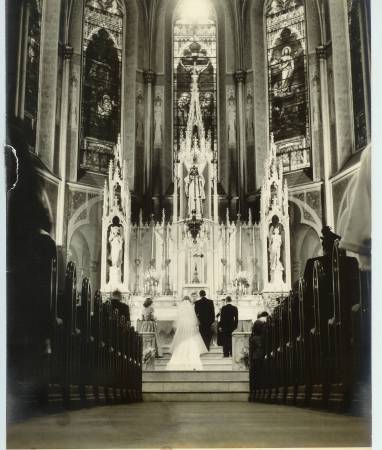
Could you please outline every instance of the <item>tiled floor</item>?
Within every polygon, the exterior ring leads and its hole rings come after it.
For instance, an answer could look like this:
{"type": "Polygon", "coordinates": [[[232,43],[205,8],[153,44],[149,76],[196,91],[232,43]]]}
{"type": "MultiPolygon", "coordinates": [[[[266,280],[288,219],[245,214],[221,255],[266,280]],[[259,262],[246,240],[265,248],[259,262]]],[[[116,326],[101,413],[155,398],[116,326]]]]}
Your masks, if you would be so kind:
{"type": "Polygon", "coordinates": [[[124,405],[112,405],[46,415],[9,425],[8,430],[8,448],[146,448],[193,447],[203,448],[213,447],[275,447],[370,446],[370,425],[366,419],[285,406],[258,404],[242,402],[178,402],[159,402],[124,405]]]}

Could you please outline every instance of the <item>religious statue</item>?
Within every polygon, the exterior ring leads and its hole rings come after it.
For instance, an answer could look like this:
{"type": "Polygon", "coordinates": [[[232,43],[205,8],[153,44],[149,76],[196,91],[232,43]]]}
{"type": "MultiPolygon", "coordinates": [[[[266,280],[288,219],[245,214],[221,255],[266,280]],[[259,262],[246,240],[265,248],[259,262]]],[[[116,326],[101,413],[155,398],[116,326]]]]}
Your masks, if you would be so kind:
{"type": "Polygon", "coordinates": [[[196,217],[201,217],[203,211],[202,206],[202,202],[206,197],[204,189],[205,183],[204,177],[199,173],[197,167],[193,166],[188,174],[185,178],[185,192],[188,199],[188,213],[190,217],[194,210],[196,217]]]}
{"type": "Polygon", "coordinates": [[[110,245],[110,258],[112,267],[116,268],[120,268],[122,261],[123,239],[121,232],[121,226],[117,225],[113,225],[110,229],[109,241],[110,245]]]}
{"type": "Polygon", "coordinates": [[[270,257],[270,264],[271,270],[276,270],[281,264],[280,260],[281,252],[282,237],[280,234],[279,227],[273,227],[272,226],[273,230],[270,237],[269,251],[270,257]]]}
{"type": "Polygon", "coordinates": [[[140,92],[137,97],[136,102],[137,113],[136,134],[136,139],[138,143],[142,144],[144,141],[144,103],[143,94],[140,92]]]}
{"type": "Polygon", "coordinates": [[[227,109],[228,121],[228,144],[231,145],[235,145],[236,143],[236,101],[234,96],[232,92],[230,96],[228,99],[227,109]]]}
{"type": "Polygon", "coordinates": [[[246,137],[248,142],[252,141],[254,136],[253,117],[253,98],[250,92],[248,92],[246,102],[246,137]]]}
{"type": "Polygon", "coordinates": [[[157,95],[154,101],[154,144],[160,146],[162,143],[162,98],[158,95],[157,95]]]}

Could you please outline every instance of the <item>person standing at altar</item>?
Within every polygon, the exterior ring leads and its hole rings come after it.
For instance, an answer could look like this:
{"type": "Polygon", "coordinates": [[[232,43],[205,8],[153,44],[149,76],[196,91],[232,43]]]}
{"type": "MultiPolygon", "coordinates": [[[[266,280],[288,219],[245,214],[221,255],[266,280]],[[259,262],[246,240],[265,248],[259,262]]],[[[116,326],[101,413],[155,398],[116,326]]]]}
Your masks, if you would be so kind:
{"type": "Polygon", "coordinates": [[[162,348],[159,341],[159,336],[157,324],[157,320],[155,316],[153,305],[153,301],[151,298],[147,298],[143,303],[142,316],[142,320],[137,322],[137,331],[142,332],[155,332],[155,337],[156,357],[163,357],[163,353],[162,348]]]}
{"type": "Polygon", "coordinates": [[[231,304],[232,300],[231,296],[227,296],[225,300],[226,304],[221,308],[220,317],[220,321],[218,326],[218,330],[221,334],[221,340],[223,348],[223,356],[226,357],[232,356],[232,335],[233,331],[237,328],[238,324],[238,311],[237,307],[231,304]]]}
{"type": "Polygon", "coordinates": [[[208,350],[208,352],[210,348],[210,344],[212,336],[212,332],[211,327],[215,320],[215,313],[213,301],[207,298],[205,290],[200,290],[199,294],[201,298],[195,304],[195,312],[197,317],[199,321],[199,330],[203,340],[208,350]]]}

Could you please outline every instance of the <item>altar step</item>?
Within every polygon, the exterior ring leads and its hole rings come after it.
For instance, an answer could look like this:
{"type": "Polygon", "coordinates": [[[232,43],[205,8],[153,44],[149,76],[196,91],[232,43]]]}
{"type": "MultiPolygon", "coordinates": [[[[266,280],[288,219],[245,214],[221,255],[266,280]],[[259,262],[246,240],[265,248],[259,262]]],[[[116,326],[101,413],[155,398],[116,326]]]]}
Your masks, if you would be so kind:
{"type": "Polygon", "coordinates": [[[143,401],[150,401],[225,401],[238,401],[243,402],[248,401],[249,391],[248,371],[160,371],[156,370],[143,372],[143,401]]]}
{"type": "MultiPolygon", "coordinates": [[[[201,359],[204,371],[232,371],[232,357],[223,358],[222,349],[221,347],[212,347],[208,353],[201,355],[201,359]]],[[[155,363],[155,370],[165,370],[166,366],[169,361],[171,357],[171,353],[164,353],[163,358],[156,358],[155,363]]],[[[166,349],[163,350],[166,352],[166,349]]]]}

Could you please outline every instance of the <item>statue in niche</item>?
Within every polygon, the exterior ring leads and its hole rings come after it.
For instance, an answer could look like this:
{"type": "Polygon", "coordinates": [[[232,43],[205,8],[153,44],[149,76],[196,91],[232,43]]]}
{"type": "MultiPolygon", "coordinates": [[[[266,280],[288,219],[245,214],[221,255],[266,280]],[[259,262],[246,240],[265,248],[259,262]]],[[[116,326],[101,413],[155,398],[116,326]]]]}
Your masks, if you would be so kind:
{"type": "Polygon", "coordinates": [[[275,270],[281,263],[280,260],[281,252],[282,236],[280,235],[280,231],[278,227],[275,227],[271,235],[270,240],[270,246],[269,250],[270,256],[270,262],[271,270],[275,270]]]}
{"type": "Polygon", "coordinates": [[[291,47],[285,46],[282,50],[280,59],[273,60],[271,64],[276,67],[279,72],[281,72],[281,80],[276,82],[274,86],[274,90],[275,96],[284,96],[290,93],[290,85],[292,80],[292,76],[294,71],[294,59],[293,59],[291,47]]]}
{"type": "Polygon", "coordinates": [[[139,93],[137,97],[136,104],[137,123],[136,124],[136,139],[138,143],[142,144],[144,141],[144,103],[143,94],[139,93]]]}
{"type": "Polygon", "coordinates": [[[248,142],[252,142],[254,134],[253,119],[253,98],[250,92],[248,92],[246,102],[246,137],[248,142]]]}
{"type": "Polygon", "coordinates": [[[163,136],[162,123],[162,98],[158,95],[157,95],[154,101],[154,144],[160,146],[162,143],[163,136]]]}
{"type": "Polygon", "coordinates": [[[235,145],[236,143],[236,100],[232,92],[230,96],[228,99],[227,105],[228,125],[228,144],[231,145],[235,145]]]}
{"type": "Polygon", "coordinates": [[[108,118],[111,116],[113,108],[113,103],[109,95],[108,94],[104,94],[100,102],[98,102],[97,107],[97,115],[102,118],[108,118]]]}
{"type": "Polygon", "coordinates": [[[282,235],[283,230],[282,226],[279,222],[279,219],[276,215],[272,217],[272,222],[269,229],[268,240],[269,267],[270,269],[270,282],[276,289],[279,285],[281,287],[283,283],[283,266],[281,262],[281,248],[283,240],[282,235]]]}
{"type": "MultiPolygon", "coordinates": [[[[122,260],[123,242],[124,242],[121,231],[122,231],[122,228],[119,224],[111,225],[109,237],[110,249],[110,254],[111,266],[114,268],[120,268],[122,264],[122,260]]],[[[119,278],[118,282],[122,281],[119,278]]]]}
{"type": "Polygon", "coordinates": [[[190,217],[195,211],[196,218],[200,218],[203,212],[202,203],[206,197],[204,189],[205,183],[204,177],[200,174],[197,167],[193,166],[188,174],[185,178],[185,192],[188,199],[188,213],[190,217]]]}

